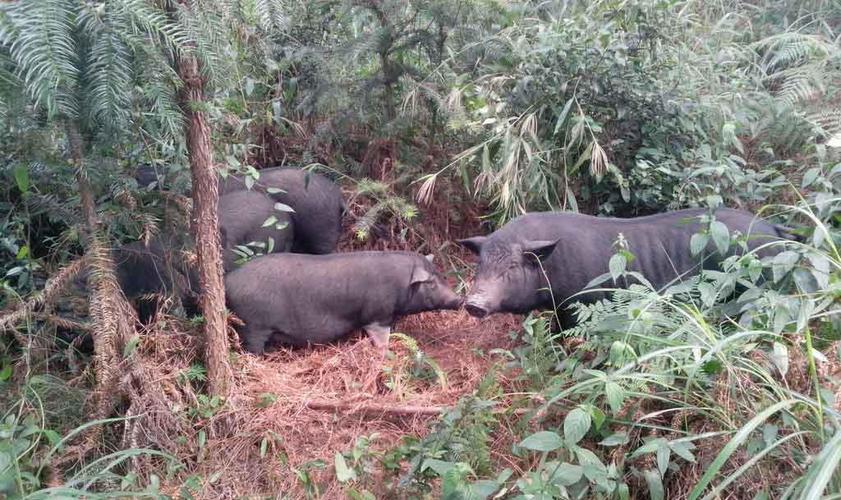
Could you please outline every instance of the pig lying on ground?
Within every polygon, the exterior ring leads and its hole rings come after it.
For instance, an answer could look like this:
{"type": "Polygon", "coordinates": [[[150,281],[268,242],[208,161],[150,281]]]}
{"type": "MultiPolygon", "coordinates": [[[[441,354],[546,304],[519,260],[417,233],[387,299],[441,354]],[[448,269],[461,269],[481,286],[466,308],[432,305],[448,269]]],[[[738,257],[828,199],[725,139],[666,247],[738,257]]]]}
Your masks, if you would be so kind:
{"type": "MultiPolygon", "coordinates": [[[[514,219],[490,235],[470,238],[458,241],[480,257],[473,287],[464,304],[470,315],[481,317],[498,312],[526,313],[536,309],[552,309],[553,303],[559,305],[582,290],[594,279],[608,272],[608,262],[616,250],[613,245],[621,233],[628,242],[630,251],[635,257],[628,269],[639,272],[657,289],[699,268],[702,256],[693,256],[690,250],[690,237],[702,229],[699,217],[708,212],[702,209],[691,209],[650,216],[627,219],[605,218],[572,213],[553,212],[529,213],[514,219]]],[[[747,211],[722,208],[715,212],[716,220],[724,223],[731,232],[736,231],[748,236],[748,246],[752,249],[787,235],[779,227],[756,218],[747,211]]],[[[710,239],[704,269],[716,269],[723,257],[710,252],[715,247],[710,239]]],[[[577,296],[575,300],[585,302],[596,300],[604,295],[588,293],[577,296]]],[[[559,312],[563,326],[571,326],[571,318],[559,312]]],[[[764,248],[759,256],[775,252],[775,248],[764,248]]],[[[738,250],[736,245],[731,245],[731,253],[738,250]]]]}
{"type": "Polygon", "coordinates": [[[378,347],[385,348],[392,324],[401,316],[438,309],[459,309],[462,298],[449,288],[443,276],[437,272],[429,259],[411,252],[381,252],[371,251],[317,256],[297,254],[274,254],[256,258],[227,275],[225,281],[228,306],[245,324],[239,331],[245,349],[253,353],[262,353],[269,338],[294,346],[323,343],[335,340],[359,328],[363,328],[378,347]]]}
{"type": "Polygon", "coordinates": [[[293,245],[294,235],[294,224],[289,213],[275,209],[275,201],[261,193],[253,191],[235,191],[220,197],[218,207],[219,228],[221,244],[223,251],[223,265],[226,273],[236,268],[236,262],[239,257],[234,250],[237,246],[255,242],[267,245],[262,251],[266,253],[281,253],[290,251],[293,245]],[[272,223],[266,225],[267,220],[272,223]],[[269,221],[273,217],[275,221],[269,221]]]}
{"type": "MultiPolygon", "coordinates": [[[[327,254],[335,251],[342,231],[341,223],[345,208],[340,189],[329,179],[317,173],[294,168],[279,167],[261,170],[258,179],[250,190],[267,194],[275,200],[290,206],[295,210],[292,217],[296,233],[292,249],[294,253],[327,254]],[[278,193],[273,190],[283,190],[278,193]]],[[[247,190],[245,176],[239,175],[220,179],[219,190],[221,196],[237,191],[247,190]]]]}

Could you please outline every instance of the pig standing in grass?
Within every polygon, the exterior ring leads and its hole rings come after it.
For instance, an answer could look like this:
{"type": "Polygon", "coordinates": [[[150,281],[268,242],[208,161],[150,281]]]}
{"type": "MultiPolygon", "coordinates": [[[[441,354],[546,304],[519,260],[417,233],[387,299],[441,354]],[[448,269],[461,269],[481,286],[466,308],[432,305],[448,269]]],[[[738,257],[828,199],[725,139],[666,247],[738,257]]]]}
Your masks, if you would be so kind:
{"type": "MultiPolygon", "coordinates": [[[[708,211],[701,209],[690,209],[649,216],[626,219],[597,217],[573,213],[553,212],[531,213],[518,217],[488,236],[479,236],[458,241],[479,256],[479,264],[472,289],[465,302],[466,309],[473,316],[481,317],[498,312],[525,313],[537,309],[553,309],[553,304],[566,305],[565,301],[585,289],[592,280],[607,273],[609,260],[616,251],[614,244],[621,232],[635,258],[628,269],[640,273],[657,289],[699,270],[702,257],[691,254],[690,243],[692,236],[703,229],[700,218],[708,211]]],[[[757,218],[747,211],[722,208],[715,211],[715,220],[724,224],[729,231],[738,231],[748,238],[748,248],[753,249],[787,236],[785,229],[757,218]]],[[[711,251],[715,247],[711,238],[702,267],[716,270],[723,257],[711,251]]],[[[587,302],[603,297],[602,293],[586,293],[573,300],[587,302]]],[[[567,328],[572,322],[568,315],[559,310],[561,323],[567,328]]],[[[774,253],[776,248],[762,248],[760,256],[774,253]]],[[[738,252],[736,245],[730,245],[730,254],[738,252]]]]}
{"type": "Polygon", "coordinates": [[[328,255],[276,254],[258,257],[227,275],[225,281],[228,306],[245,324],[239,331],[246,350],[256,354],[262,353],[270,337],[288,345],[299,346],[333,341],[359,328],[363,328],[378,347],[385,348],[392,325],[400,316],[440,309],[459,309],[462,298],[449,288],[443,276],[436,271],[429,258],[410,252],[383,252],[372,251],[328,255]]]}
{"type": "Polygon", "coordinates": [[[265,245],[262,250],[264,254],[289,252],[293,246],[294,236],[294,224],[289,212],[277,210],[274,201],[264,194],[253,191],[237,191],[219,197],[218,212],[220,239],[223,252],[223,266],[226,273],[236,268],[236,262],[239,257],[234,250],[237,246],[242,246],[253,242],[265,245]]]}

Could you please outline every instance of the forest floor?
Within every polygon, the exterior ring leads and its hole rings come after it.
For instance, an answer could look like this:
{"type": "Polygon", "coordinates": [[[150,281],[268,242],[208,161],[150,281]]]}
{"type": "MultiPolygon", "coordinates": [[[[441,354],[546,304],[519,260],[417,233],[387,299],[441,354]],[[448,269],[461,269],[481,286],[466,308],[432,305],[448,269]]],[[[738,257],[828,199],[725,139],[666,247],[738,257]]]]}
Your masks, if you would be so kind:
{"type": "MultiPolygon", "coordinates": [[[[396,448],[407,435],[421,440],[429,433],[443,410],[455,405],[462,396],[472,395],[488,373],[494,373],[495,381],[508,392],[517,373],[505,369],[505,352],[514,348],[515,341],[511,333],[519,328],[521,317],[501,314],[479,321],[461,311],[417,314],[399,321],[390,340],[390,351],[385,360],[367,338],[358,334],[336,345],[293,350],[280,349],[261,357],[242,354],[233,358],[238,383],[225,407],[207,419],[196,419],[191,430],[158,426],[144,431],[188,434],[169,444],[179,443],[186,447],[177,456],[196,456],[196,463],[186,466],[200,484],[193,485],[197,497],[239,498],[244,496],[284,493],[296,499],[317,488],[321,498],[347,498],[347,488],[367,489],[382,499],[393,481],[382,478],[383,470],[367,470],[360,482],[339,483],[335,469],[335,454],[353,450],[360,438],[369,440],[358,465],[373,456],[396,448]]],[[[495,466],[517,468],[504,453],[511,448],[511,436],[495,436],[491,459],[495,466]]],[[[185,476],[176,473],[170,486],[173,494],[184,484],[185,476]]],[[[170,366],[168,378],[177,386],[175,378],[187,368],[170,366]]]]}

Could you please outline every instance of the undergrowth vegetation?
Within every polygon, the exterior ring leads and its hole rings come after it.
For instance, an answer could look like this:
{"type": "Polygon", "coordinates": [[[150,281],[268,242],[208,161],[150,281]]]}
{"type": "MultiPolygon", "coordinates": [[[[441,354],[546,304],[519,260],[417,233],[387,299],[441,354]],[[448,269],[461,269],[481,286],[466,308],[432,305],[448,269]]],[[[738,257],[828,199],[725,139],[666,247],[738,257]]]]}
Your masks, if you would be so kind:
{"type": "MultiPolygon", "coordinates": [[[[841,9],[836,1],[571,0],[550,2],[481,0],[156,1],[148,0],[20,0],[0,5],[0,418],[0,498],[213,497],[280,494],[290,498],[652,498],[841,498],[841,106],[841,9]],[[628,269],[635,256],[618,245],[608,273],[588,292],[610,292],[594,304],[567,303],[579,321],[574,328],[558,332],[552,312],[530,314],[499,336],[498,345],[448,353],[433,340],[393,333],[391,353],[374,375],[379,398],[399,406],[399,416],[361,424],[351,406],[334,406],[354,427],[340,427],[342,417],[303,418],[314,393],[357,404],[365,388],[359,359],[308,351],[258,361],[232,350],[238,394],[212,396],[197,334],[205,319],[165,314],[150,327],[134,326],[113,367],[121,397],[109,415],[92,415],[100,373],[90,345],[100,333],[88,316],[97,305],[78,294],[86,219],[78,172],[91,184],[101,240],[113,246],[162,234],[188,234],[192,193],[184,114],[199,110],[207,116],[217,171],[259,177],[259,168],[283,164],[311,168],[339,182],[348,204],[342,249],[405,249],[434,254],[463,290],[472,265],[450,241],[492,229],[526,211],[565,210],[612,216],[635,216],[691,206],[744,208],[790,228],[796,239],[766,243],[776,256],[750,252],[658,291],[628,269]],[[207,100],[184,103],[178,60],[197,56],[207,100]],[[299,436],[298,417],[321,442],[343,443],[327,453],[299,436]],[[254,379],[275,372],[284,387],[262,387],[254,379]]],[[[461,319],[428,327],[443,337],[495,331],[504,321],[461,319]]],[[[711,218],[691,247],[745,248],[743,235],[723,233],[711,218]]],[[[163,313],[177,313],[176,305],[165,301],[163,313]]]]}

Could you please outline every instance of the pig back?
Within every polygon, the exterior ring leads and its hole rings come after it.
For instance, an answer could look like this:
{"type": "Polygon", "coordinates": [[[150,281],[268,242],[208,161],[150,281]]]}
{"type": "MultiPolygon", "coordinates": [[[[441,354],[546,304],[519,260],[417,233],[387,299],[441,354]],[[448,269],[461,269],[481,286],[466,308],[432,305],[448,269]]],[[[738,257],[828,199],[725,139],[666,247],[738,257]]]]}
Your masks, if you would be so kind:
{"type": "MultiPolygon", "coordinates": [[[[262,170],[252,189],[267,193],[275,200],[290,206],[296,211],[291,215],[296,227],[297,234],[292,251],[298,253],[325,254],[335,252],[341,233],[341,221],[344,211],[344,204],[340,190],[336,184],[322,175],[296,168],[277,167],[262,170]],[[282,190],[282,192],[268,193],[269,188],[282,190]]],[[[244,176],[230,176],[220,181],[220,195],[247,189],[244,176]]]]}

